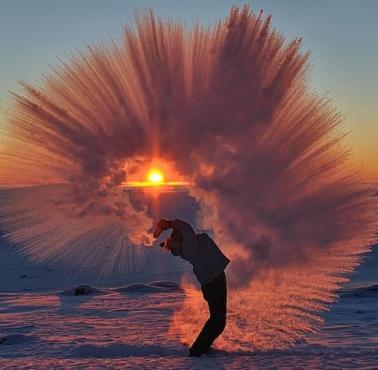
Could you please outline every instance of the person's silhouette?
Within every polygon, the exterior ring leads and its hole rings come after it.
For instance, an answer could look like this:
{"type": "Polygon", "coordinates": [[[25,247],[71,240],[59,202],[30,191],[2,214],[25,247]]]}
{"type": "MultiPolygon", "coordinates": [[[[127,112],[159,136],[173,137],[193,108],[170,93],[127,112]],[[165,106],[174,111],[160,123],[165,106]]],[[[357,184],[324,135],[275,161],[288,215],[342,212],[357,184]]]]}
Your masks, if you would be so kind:
{"type": "Polygon", "coordinates": [[[224,330],[226,323],[227,297],[227,291],[226,276],[224,270],[230,261],[221,251],[216,244],[206,233],[196,234],[191,226],[187,223],[179,219],[171,220],[161,219],[157,222],[154,237],[157,238],[163,230],[173,229],[169,238],[164,242],[159,245],[171,251],[172,254],[180,257],[192,264],[194,273],[201,285],[201,288],[204,298],[208,303],[210,316],[196,339],[189,350],[189,355],[194,356],[199,356],[208,350],[214,341],[224,330]]]}

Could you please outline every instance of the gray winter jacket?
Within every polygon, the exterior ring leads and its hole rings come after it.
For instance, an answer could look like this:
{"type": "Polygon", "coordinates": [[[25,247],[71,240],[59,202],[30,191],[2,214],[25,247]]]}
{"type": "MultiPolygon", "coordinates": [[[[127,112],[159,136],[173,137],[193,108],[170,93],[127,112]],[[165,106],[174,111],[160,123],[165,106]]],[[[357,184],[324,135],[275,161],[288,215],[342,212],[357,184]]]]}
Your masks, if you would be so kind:
{"type": "Polygon", "coordinates": [[[172,220],[172,228],[181,232],[183,236],[183,243],[181,257],[182,258],[192,264],[194,273],[201,285],[205,284],[222,273],[230,261],[220,250],[213,240],[206,233],[196,234],[191,226],[187,223],[178,219],[172,220]]]}

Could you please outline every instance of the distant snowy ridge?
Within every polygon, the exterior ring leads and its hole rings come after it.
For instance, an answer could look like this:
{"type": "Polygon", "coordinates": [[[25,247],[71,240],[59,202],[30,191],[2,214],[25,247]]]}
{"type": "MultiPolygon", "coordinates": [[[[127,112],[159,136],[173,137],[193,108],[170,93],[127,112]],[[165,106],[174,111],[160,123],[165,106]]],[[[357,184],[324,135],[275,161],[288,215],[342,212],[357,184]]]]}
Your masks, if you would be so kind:
{"type": "Polygon", "coordinates": [[[32,337],[23,334],[15,333],[14,334],[10,334],[2,336],[0,336],[0,346],[5,345],[14,345],[21,344],[28,341],[32,339],[32,337]]]}
{"type": "Polygon", "coordinates": [[[104,294],[108,293],[104,290],[99,289],[87,284],[80,284],[82,285],[75,286],[59,293],[61,295],[88,295],[92,295],[104,294]]]}
{"type": "Polygon", "coordinates": [[[341,295],[341,296],[346,297],[365,298],[370,297],[378,297],[378,284],[371,284],[373,285],[364,286],[352,289],[345,290],[341,295]]]}
{"type": "Polygon", "coordinates": [[[179,284],[172,281],[167,281],[156,281],[146,284],[142,283],[138,283],[125,286],[113,289],[114,291],[121,292],[127,292],[131,293],[132,292],[139,293],[162,292],[179,291],[183,291],[179,284]]]}
{"type": "Polygon", "coordinates": [[[174,292],[183,291],[180,285],[175,282],[167,280],[163,280],[159,281],[155,281],[148,283],[136,283],[111,289],[100,289],[95,287],[88,284],[81,284],[65,290],[59,293],[59,295],[70,295],[74,296],[83,295],[92,295],[107,294],[111,292],[128,293],[144,293],[167,292],[174,292]]]}

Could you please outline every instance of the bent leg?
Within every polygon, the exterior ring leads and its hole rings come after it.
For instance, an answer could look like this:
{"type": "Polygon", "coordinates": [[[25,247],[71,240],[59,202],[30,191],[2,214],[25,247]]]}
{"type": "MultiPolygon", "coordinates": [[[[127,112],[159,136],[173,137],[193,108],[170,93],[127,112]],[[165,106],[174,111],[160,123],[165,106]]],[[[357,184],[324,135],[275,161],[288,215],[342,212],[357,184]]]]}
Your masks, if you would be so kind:
{"type": "Polygon", "coordinates": [[[207,351],[215,340],[224,330],[226,323],[227,292],[226,278],[224,273],[209,283],[201,287],[205,299],[208,303],[209,307],[210,316],[190,349],[190,352],[194,352],[200,354],[207,351]]]}

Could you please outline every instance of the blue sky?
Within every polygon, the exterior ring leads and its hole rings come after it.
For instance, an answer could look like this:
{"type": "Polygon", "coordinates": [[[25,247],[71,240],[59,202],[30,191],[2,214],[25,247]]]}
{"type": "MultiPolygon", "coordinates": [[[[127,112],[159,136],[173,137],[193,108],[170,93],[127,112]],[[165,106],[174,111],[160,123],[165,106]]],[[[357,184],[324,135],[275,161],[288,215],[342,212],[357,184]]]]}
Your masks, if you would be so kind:
{"type": "Polygon", "coordinates": [[[132,20],[134,10],[152,7],[160,15],[183,19],[189,27],[192,21],[199,18],[201,22],[207,24],[227,15],[232,4],[241,5],[247,2],[256,10],[263,8],[265,12],[273,15],[273,25],[289,38],[303,36],[303,48],[312,52],[312,84],[320,94],[328,93],[339,108],[346,116],[345,126],[347,131],[351,131],[348,141],[355,147],[355,156],[359,166],[371,177],[378,180],[378,21],[378,0],[362,0],[358,1],[346,0],[267,0],[251,1],[203,0],[185,1],[159,0],[151,1],[139,0],[0,0],[0,104],[6,103],[9,90],[17,90],[17,79],[24,79],[30,82],[37,80],[41,73],[48,70],[48,64],[54,62],[57,57],[91,42],[102,41],[122,35],[122,26],[132,20]]]}

